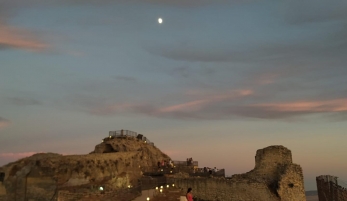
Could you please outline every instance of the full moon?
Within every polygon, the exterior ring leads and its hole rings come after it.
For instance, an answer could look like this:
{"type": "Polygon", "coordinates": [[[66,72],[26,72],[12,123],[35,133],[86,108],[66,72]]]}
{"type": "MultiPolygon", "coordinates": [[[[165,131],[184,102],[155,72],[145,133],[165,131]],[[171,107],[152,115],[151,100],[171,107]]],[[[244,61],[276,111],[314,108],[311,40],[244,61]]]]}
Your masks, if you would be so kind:
{"type": "Polygon", "coordinates": [[[164,23],[163,22],[162,18],[158,18],[158,23],[160,24],[164,23]]]}

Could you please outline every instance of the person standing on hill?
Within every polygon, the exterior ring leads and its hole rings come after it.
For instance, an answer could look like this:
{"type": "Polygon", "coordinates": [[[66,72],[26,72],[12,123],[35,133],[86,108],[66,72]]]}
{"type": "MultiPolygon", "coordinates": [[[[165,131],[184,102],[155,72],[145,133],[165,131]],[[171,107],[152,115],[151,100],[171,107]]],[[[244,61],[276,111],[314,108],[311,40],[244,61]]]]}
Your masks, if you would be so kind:
{"type": "Polygon", "coordinates": [[[188,201],[195,201],[193,199],[192,188],[188,188],[186,196],[187,200],[188,201]]]}

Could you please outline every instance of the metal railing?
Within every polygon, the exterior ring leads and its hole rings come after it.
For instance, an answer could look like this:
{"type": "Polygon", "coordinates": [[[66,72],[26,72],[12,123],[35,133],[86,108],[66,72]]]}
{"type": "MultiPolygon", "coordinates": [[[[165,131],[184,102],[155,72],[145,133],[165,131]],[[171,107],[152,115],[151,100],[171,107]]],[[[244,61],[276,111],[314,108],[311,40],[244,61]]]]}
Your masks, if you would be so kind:
{"type": "Polygon", "coordinates": [[[137,137],[138,133],[137,135],[137,132],[132,131],[128,130],[119,130],[115,131],[109,131],[109,136],[116,137],[130,136],[131,137],[137,137]]]}
{"type": "Polygon", "coordinates": [[[109,131],[109,138],[120,138],[133,137],[143,141],[148,144],[154,146],[154,143],[150,141],[147,137],[143,136],[143,134],[139,134],[136,132],[128,130],[118,130],[114,131],[109,131]]]}
{"type": "Polygon", "coordinates": [[[212,176],[215,177],[225,177],[225,169],[221,169],[215,172],[214,170],[209,170],[211,171],[205,170],[203,169],[205,168],[199,168],[195,169],[195,172],[188,174],[191,176],[208,177],[212,176]]]}
{"type": "Polygon", "coordinates": [[[173,161],[174,165],[177,166],[190,166],[190,165],[194,166],[198,166],[198,161],[173,161]]]}

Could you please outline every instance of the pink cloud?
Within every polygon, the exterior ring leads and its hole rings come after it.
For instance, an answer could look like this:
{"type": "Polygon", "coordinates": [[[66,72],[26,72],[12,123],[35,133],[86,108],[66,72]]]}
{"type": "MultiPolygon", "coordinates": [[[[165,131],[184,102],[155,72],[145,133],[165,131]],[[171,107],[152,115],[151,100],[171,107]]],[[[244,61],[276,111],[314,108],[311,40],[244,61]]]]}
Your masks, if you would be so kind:
{"type": "Polygon", "coordinates": [[[347,111],[347,99],[334,99],[336,100],[318,101],[301,101],[286,103],[261,104],[256,104],[251,106],[258,107],[264,107],[270,110],[278,111],[283,112],[340,112],[347,111]]]}
{"type": "Polygon", "coordinates": [[[17,28],[0,23],[0,46],[4,46],[5,47],[23,49],[31,51],[41,51],[49,47],[48,46],[48,45],[38,40],[34,35],[34,34],[27,30],[19,28],[17,28]]]}
{"type": "Polygon", "coordinates": [[[0,117],[0,129],[7,127],[12,123],[8,120],[0,117]]]}
{"type": "MultiPolygon", "coordinates": [[[[210,104],[215,104],[213,103],[219,102],[236,99],[239,98],[246,96],[252,95],[254,92],[251,90],[234,90],[236,91],[232,91],[221,94],[210,94],[203,99],[188,102],[180,104],[170,106],[161,108],[157,110],[160,113],[166,113],[180,111],[197,111],[210,104]]],[[[193,91],[193,94],[196,94],[196,92],[194,93],[193,91]]],[[[192,91],[188,92],[192,93],[192,91]]]]}

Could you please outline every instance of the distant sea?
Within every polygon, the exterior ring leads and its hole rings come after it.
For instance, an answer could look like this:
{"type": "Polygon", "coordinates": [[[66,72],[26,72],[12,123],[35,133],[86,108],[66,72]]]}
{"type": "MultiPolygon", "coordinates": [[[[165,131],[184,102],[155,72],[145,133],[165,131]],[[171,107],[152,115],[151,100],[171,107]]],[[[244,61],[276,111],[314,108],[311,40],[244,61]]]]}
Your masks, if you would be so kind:
{"type": "Polygon", "coordinates": [[[307,191],[305,192],[306,196],[306,200],[309,201],[316,201],[320,200],[318,198],[318,192],[316,191],[307,191]]]}

